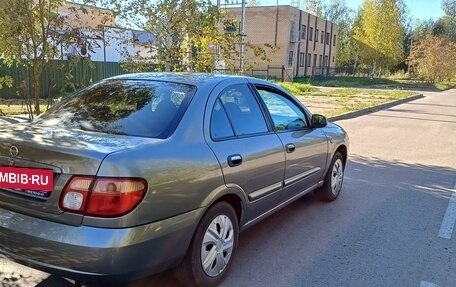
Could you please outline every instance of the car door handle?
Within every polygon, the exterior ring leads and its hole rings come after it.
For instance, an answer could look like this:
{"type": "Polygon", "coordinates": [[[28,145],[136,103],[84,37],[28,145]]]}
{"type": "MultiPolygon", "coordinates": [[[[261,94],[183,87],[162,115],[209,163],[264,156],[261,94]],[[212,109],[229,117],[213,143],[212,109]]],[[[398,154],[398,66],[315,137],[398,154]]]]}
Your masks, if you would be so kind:
{"type": "Polygon", "coordinates": [[[291,143],[287,144],[286,143],[285,149],[286,147],[286,152],[289,153],[291,153],[295,151],[295,145],[291,143]]]}
{"type": "Polygon", "coordinates": [[[233,155],[229,155],[227,161],[229,166],[232,167],[238,166],[242,164],[242,160],[243,160],[241,155],[237,154],[233,155]]]}

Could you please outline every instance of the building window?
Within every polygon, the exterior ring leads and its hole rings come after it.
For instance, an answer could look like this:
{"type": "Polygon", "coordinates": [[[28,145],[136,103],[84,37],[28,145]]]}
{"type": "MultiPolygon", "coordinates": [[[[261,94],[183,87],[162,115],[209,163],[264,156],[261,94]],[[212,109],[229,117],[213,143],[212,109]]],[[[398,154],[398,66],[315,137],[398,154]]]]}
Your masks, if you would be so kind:
{"type": "Polygon", "coordinates": [[[319,55],[319,67],[323,66],[322,65],[322,55],[319,55]]]}
{"type": "Polygon", "coordinates": [[[323,43],[324,35],[324,31],[321,31],[321,43],[323,43]]]}
{"type": "Polygon", "coordinates": [[[325,42],[326,40],[325,44],[328,45],[330,41],[330,33],[328,32],[326,33],[326,37],[325,42]]]}
{"type": "Polygon", "coordinates": [[[313,65],[313,67],[315,67],[317,63],[317,54],[314,54],[313,65]]]}
{"type": "Polygon", "coordinates": [[[324,61],[324,66],[327,67],[329,66],[329,57],[327,56],[325,56],[324,61]]]}
{"type": "Polygon", "coordinates": [[[299,58],[299,63],[300,67],[304,67],[305,65],[305,53],[300,53],[299,58]]]}
{"type": "Polygon", "coordinates": [[[301,39],[306,39],[306,31],[307,33],[306,25],[302,25],[301,28],[301,39]]]}
{"type": "Polygon", "coordinates": [[[319,31],[317,28],[315,31],[315,41],[318,42],[318,37],[319,31]]]}
{"type": "Polygon", "coordinates": [[[312,41],[313,39],[313,27],[309,27],[309,40],[312,41]]]}
{"type": "Polygon", "coordinates": [[[288,65],[291,66],[293,65],[293,51],[290,51],[288,57],[288,65]]]}
{"type": "Polygon", "coordinates": [[[311,60],[312,56],[311,53],[309,53],[306,60],[307,62],[307,66],[310,67],[311,67],[311,60]]]}
{"type": "Polygon", "coordinates": [[[295,22],[293,21],[291,21],[290,28],[290,42],[295,42],[295,22]]]}
{"type": "Polygon", "coordinates": [[[336,44],[336,35],[333,35],[333,45],[335,48],[336,44]]]}

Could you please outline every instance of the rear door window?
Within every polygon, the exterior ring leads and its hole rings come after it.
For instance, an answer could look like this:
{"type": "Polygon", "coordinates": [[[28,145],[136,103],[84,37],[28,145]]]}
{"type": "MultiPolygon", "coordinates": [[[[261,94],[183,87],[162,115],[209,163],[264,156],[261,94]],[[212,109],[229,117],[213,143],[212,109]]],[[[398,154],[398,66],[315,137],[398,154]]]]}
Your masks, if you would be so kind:
{"type": "Polygon", "coordinates": [[[236,136],[248,135],[268,132],[268,128],[262,112],[253,94],[247,85],[241,84],[237,85],[234,85],[227,88],[223,91],[219,97],[219,99],[222,104],[225,111],[234,130],[236,136]]]}

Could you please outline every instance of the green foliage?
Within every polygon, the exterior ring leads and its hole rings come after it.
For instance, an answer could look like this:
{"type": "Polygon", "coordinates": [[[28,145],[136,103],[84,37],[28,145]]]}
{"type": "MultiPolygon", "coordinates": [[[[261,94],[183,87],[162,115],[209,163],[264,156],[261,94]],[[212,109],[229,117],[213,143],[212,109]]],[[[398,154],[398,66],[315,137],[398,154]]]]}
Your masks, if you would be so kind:
{"type": "Polygon", "coordinates": [[[346,0],[303,0],[301,5],[304,10],[328,20],[338,25],[337,46],[337,55],[336,62],[338,66],[342,66],[353,65],[355,59],[355,55],[353,45],[353,36],[352,27],[355,20],[355,11],[347,6],[346,0]]]}
{"type": "Polygon", "coordinates": [[[456,0],[441,0],[442,8],[447,16],[454,18],[452,19],[456,18],[456,0]]]}
{"type": "Polygon", "coordinates": [[[0,89],[2,89],[4,87],[12,87],[13,83],[13,79],[11,77],[7,76],[2,76],[4,77],[0,77],[0,89]]]}
{"type": "Polygon", "coordinates": [[[336,66],[347,66],[352,65],[355,61],[354,44],[352,27],[355,20],[355,11],[349,8],[344,0],[337,1],[331,1],[324,13],[324,17],[338,25],[337,46],[337,53],[336,66]]]}
{"type": "MultiPolygon", "coordinates": [[[[153,69],[159,71],[181,71],[212,72],[218,56],[224,60],[228,68],[233,69],[239,61],[239,33],[226,33],[224,28],[233,27],[236,32],[239,23],[237,19],[227,18],[227,11],[220,10],[209,0],[159,0],[155,1],[143,0],[134,1],[112,0],[94,1],[113,9],[128,26],[136,27],[152,34],[156,38],[152,42],[142,45],[151,52],[149,56],[141,56],[137,54],[129,55],[124,67],[130,71],[141,71],[153,69]]],[[[268,54],[274,51],[274,48],[267,45],[258,46],[245,42],[245,51],[246,55],[245,68],[247,70],[255,66],[261,61],[268,61],[268,54]]]]}
{"type": "MultiPolygon", "coordinates": [[[[46,59],[53,58],[58,52],[51,43],[53,33],[50,31],[56,31],[62,22],[57,10],[64,1],[58,0],[12,0],[7,2],[3,1],[0,7],[0,53],[6,63],[10,65],[21,61],[25,59],[24,63],[28,63],[33,66],[33,74],[32,78],[34,106],[34,113],[39,115],[40,111],[39,100],[40,96],[39,77],[46,59]]],[[[30,110],[32,110],[32,96],[28,95],[30,110]]],[[[29,116],[33,117],[32,112],[29,116]]]]}
{"type": "Polygon", "coordinates": [[[440,82],[446,80],[450,80],[456,77],[456,44],[447,39],[448,38],[433,36],[428,36],[413,47],[409,60],[419,77],[426,80],[434,82],[440,82]]]}
{"type": "Polygon", "coordinates": [[[354,39],[357,43],[357,47],[360,64],[371,68],[374,74],[378,68],[382,71],[388,70],[398,63],[403,59],[403,45],[405,33],[404,29],[404,5],[402,0],[365,0],[358,13],[358,18],[354,26],[354,39]]]}
{"type": "Polygon", "coordinates": [[[327,7],[327,4],[325,0],[302,0],[301,6],[303,10],[308,12],[314,15],[316,15],[320,17],[323,17],[327,7]]]}
{"type": "MultiPolygon", "coordinates": [[[[11,1],[0,1],[0,54],[4,62],[8,65],[18,64],[23,65],[29,65],[32,69],[32,75],[30,79],[21,84],[23,92],[27,91],[25,95],[29,109],[31,118],[41,112],[40,103],[41,92],[40,85],[40,79],[42,74],[50,60],[54,59],[59,57],[59,48],[60,44],[73,44],[86,46],[87,41],[79,29],[75,29],[66,22],[66,18],[59,13],[59,7],[63,6],[66,2],[65,0],[11,0],[11,1]],[[28,93],[29,89],[26,86],[31,86],[32,94],[28,93]]],[[[76,9],[71,10],[77,20],[76,9]]]]}

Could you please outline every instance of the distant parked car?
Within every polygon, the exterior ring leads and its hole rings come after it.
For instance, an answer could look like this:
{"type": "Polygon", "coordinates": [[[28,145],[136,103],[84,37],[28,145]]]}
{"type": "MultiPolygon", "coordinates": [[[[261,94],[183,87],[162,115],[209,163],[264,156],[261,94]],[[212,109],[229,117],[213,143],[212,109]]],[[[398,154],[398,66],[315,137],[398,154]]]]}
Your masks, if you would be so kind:
{"type": "Polygon", "coordinates": [[[312,114],[290,94],[272,83],[252,78],[202,74],[166,74],[130,74],[103,80],[61,101],[30,123],[2,125],[0,131],[0,252],[18,262],[46,271],[81,281],[102,280],[131,280],[173,268],[181,281],[190,286],[215,286],[222,280],[233,261],[240,232],[307,193],[315,191],[316,197],[325,201],[335,200],[341,191],[348,147],[348,136],[342,128],[326,121],[324,116],[312,114]]]}

